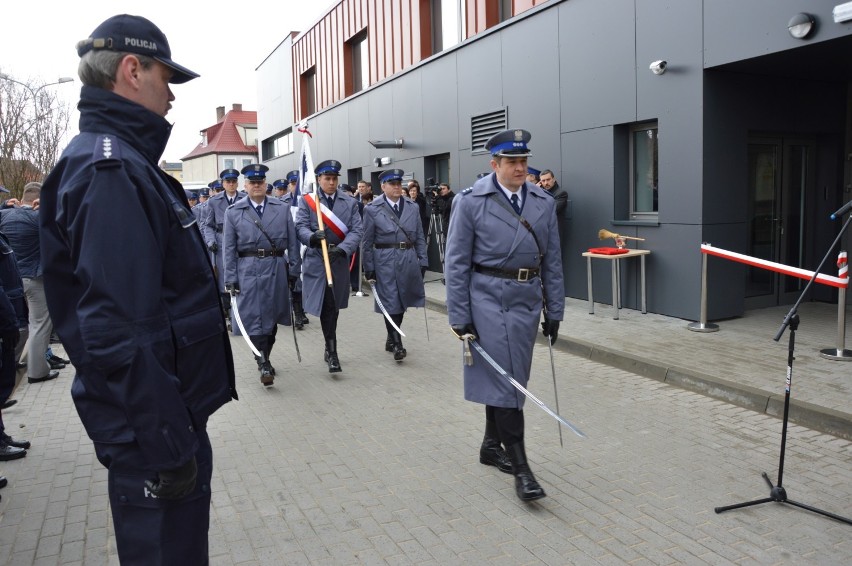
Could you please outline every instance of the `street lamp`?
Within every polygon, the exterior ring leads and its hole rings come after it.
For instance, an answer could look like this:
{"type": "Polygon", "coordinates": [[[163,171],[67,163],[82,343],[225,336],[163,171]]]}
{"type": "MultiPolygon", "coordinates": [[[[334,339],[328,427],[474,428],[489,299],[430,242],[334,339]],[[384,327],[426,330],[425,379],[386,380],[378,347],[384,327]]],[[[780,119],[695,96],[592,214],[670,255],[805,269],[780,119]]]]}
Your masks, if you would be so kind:
{"type": "Polygon", "coordinates": [[[7,74],[0,72],[0,79],[1,79],[21,85],[28,89],[33,96],[34,100],[36,97],[36,93],[40,90],[48,86],[66,83],[75,81],[72,77],[60,77],[57,81],[49,83],[42,85],[34,90],[27,84],[23,82],[17,80],[13,78],[7,74]]]}

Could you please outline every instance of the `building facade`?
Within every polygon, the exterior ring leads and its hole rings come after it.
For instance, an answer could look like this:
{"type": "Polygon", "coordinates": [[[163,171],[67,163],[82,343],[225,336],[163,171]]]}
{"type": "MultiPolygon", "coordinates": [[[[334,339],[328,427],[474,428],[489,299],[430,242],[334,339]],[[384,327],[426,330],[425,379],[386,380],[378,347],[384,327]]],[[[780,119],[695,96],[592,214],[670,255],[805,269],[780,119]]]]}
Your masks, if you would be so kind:
{"type": "MultiPolygon", "coordinates": [[[[346,183],[372,177],[388,167],[401,167],[423,183],[429,178],[449,182],[456,192],[472,184],[478,173],[490,170],[483,142],[494,132],[507,127],[528,129],[533,133],[531,167],[552,169],[569,196],[563,252],[568,297],[587,298],[586,262],[580,255],[589,248],[613,243],[598,241],[599,228],[646,239],[638,245],[653,252],[647,258],[648,310],[695,321],[700,311],[702,243],[806,269],[816,268],[840,228],[828,216],[852,195],[852,98],[850,94],[852,21],[835,21],[832,11],[845,5],[827,0],[550,0],[545,2],[368,0],[344,0],[330,9],[310,30],[290,35],[258,68],[261,145],[290,128],[290,140],[280,153],[260,155],[277,177],[298,166],[300,140],[294,124],[309,119],[314,160],[336,158],[344,164],[346,183]],[[790,29],[796,17],[814,25],[804,37],[795,38],[807,25],[790,29]],[[456,34],[444,42],[449,28],[456,34]]],[[[747,309],[793,302],[806,282],[711,257],[708,272],[708,318],[739,316],[747,309]]],[[[624,261],[623,304],[634,309],[640,304],[638,266],[624,261]]],[[[610,303],[609,264],[593,265],[595,299],[610,303]]],[[[812,293],[817,300],[833,300],[835,291],[821,286],[812,293]]],[[[433,269],[441,266],[432,249],[433,269]]]]}
{"type": "Polygon", "coordinates": [[[183,167],[183,182],[194,186],[200,184],[204,185],[218,178],[220,172],[225,169],[232,168],[239,170],[248,165],[258,162],[258,148],[257,111],[244,111],[241,104],[234,104],[227,113],[224,107],[216,107],[216,124],[200,131],[201,141],[189,154],[181,159],[183,167]]]}

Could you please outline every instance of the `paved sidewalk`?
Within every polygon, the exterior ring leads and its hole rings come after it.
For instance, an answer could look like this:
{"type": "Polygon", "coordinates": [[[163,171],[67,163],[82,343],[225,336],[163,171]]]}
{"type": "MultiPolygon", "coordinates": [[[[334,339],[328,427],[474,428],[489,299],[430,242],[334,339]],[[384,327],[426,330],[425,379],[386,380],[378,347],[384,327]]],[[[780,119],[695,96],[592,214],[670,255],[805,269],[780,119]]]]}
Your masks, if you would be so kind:
{"type": "MultiPolygon", "coordinates": [[[[778,417],[782,417],[789,342],[789,329],[777,343],[773,340],[790,308],[786,306],[749,311],[742,317],[716,322],[720,328],[718,332],[700,333],[687,330],[690,321],[629,309],[621,309],[619,320],[614,320],[610,304],[595,304],[595,314],[589,314],[589,301],[567,298],[565,320],[561,326],[557,347],[581,356],[778,417]]],[[[809,302],[799,307],[801,323],[796,335],[792,382],[790,420],[852,441],[852,362],[827,360],[819,355],[822,349],[837,349],[837,305],[809,302]]],[[[428,273],[426,288],[431,307],[445,312],[445,288],[440,281],[440,274],[428,273]]],[[[852,342],[852,331],[848,330],[847,350],[852,342]]],[[[852,310],[848,310],[847,319],[852,321],[852,310]]]]}
{"type": "MultiPolygon", "coordinates": [[[[549,497],[527,505],[515,498],[511,477],[478,463],[484,410],[461,399],[460,344],[449,332],[444,314],[427,309],[430,335],[427,342],[423,310],[410,311],[404,322],[409,358],[397,365],[384,350],[384,324],[372,310],[372,298],[351,298],[351,308],[342,312],[339,340],[343,374],[329,375],[322,359],[322,338],[316,318],[298,336],[304,362],[296,363],[289,328],[282,328],[272,359],[279,372],[273,389],[261,387],[251,354],[240,338],[233,338],[241,400],[225,406],[209,422],[215,460],[210,548],[212,564],[346,564],[842,564],[852,556],[852,527],[778,502],[716,515],[713,507],[768,496],[761,472],[777,477],[780,420],[558,349],[554,352],[561,413],[589,435],[584,441],[565,431],[561,449],[555,421],[531,404],[526,411],[528,456],[549,497]]],[[[3,413],[10,433],[33,441],[33,447],[26,459],[0,464],[10,484],[0,492],[0,564],[117,564],[106,495],[106,474],[96,460],[68,395],[72,368],[50,383],[20,386],[17,405],[3,413]]],[[[784,485],[792,499],[845,516],[852,516],[852,442],[792,424],[787,447],[784,485]]],[[[536,347],[531,388],[548,405],[555,407],[547,347],[536,347]]],[[[652,314],[638,323],[627,310],[614,322],[602,307],[587,323],[643,326],[635,339],[647,341],[652,314]]],[[[565,341],[581,324],[572,306],[565,341]]],[[[733,333],[726,325],[716,338],[733,333]]],[[[697,338],[683,330],[684,341],[697,338]]]]}

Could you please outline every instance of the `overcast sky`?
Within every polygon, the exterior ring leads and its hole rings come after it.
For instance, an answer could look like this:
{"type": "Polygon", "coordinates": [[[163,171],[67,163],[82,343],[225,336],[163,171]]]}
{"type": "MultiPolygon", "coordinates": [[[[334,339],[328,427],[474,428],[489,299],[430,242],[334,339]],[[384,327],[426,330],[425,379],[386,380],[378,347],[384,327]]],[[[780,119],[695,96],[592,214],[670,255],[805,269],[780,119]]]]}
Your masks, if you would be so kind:
{"type": "MultiPolygon", "coordinates": [[[[175,125],[163,158],[176,163],[200,142],[198,131],[215,123],[217,106],[231,107],[233,103],[242,103],[244,110],[256,110],[257,89],[255,68],[268,56],[290,31],[304,31],[339,0],[206,1],[201,3],[170,0],[121,1],[85,0],[77,2],[40,2],[29,0],[3,1],[2,13],[3,25],[0,31],[0,71],[18,80],[45,83],[56,81],[60,77],[73,77],[76,82],[47,87],[58,90],[75,108],[81,84],[76,73],[79,59],[75,50],[76,42],[87,37],[104,20],[121,12],[145,17],[157,24],[168,38],[174,61],[200,74],[200,78],[172,88],[176,98],[167,119],[175,125]]],[[[72,118],[71,130],[76,134],[79,115],[75,112],[72,118]]]]}

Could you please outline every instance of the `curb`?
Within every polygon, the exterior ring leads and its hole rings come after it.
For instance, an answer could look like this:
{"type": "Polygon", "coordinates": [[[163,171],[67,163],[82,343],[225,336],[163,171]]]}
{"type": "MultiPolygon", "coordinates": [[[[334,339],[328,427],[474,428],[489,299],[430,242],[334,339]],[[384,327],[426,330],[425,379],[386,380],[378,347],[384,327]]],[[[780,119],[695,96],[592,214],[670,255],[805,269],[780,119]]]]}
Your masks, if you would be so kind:
{"type": "MultiPolygon", "coordinates": [[[[554,345],[555,349],[655,380],[761,413],[779,418],[783,418],[784,396],[767,392],[763,390],[729,381],[708,374],[677,366],[668,366],[652,359],[633,355],[607,347],[568,337],[563,337],[554,345]]],[[[847,440],[852,440],[852,414],[823,407],[811,403],[790,399],[789,421],[808,428],[847,440]]],[[[447,315],[446,303],[427,297],[425,307],[447,315]]]]}

